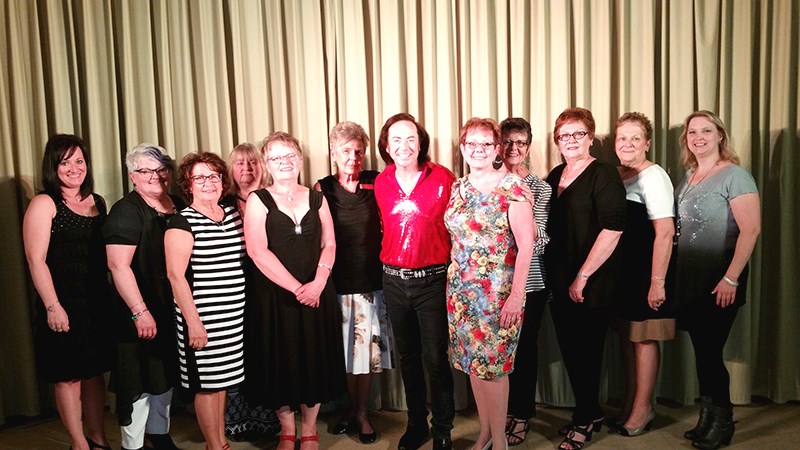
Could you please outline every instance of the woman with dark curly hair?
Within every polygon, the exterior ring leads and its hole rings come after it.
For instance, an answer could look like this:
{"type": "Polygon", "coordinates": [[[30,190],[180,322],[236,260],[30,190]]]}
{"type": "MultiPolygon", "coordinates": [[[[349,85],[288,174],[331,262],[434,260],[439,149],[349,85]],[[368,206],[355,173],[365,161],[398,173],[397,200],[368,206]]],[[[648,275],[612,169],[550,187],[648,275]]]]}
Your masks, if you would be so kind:
{"type": "Polygon", "coordinates": [[[185,155],[179,168],[183,193],[191,203],[170,220],[165,236],[165,246],[167,271],[175,299],[181,387],[193,394],[198,421],[209,450],[223,450],[229,448],[224,432],[224,415],[227,389],[244,381],[243,341],[243,323],[245,300],[245,281],[243,267],[245,252],[243,225],[237,208],[232,205],[222,207],[219,203],[229,186],[224,161],[214,153],[202,152],[185,155]]]}

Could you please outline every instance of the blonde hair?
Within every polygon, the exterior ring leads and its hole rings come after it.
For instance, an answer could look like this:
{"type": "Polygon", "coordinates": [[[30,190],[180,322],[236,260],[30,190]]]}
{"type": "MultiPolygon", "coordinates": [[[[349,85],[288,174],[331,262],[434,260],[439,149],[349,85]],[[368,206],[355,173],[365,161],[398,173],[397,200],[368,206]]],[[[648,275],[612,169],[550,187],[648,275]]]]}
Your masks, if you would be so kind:
{"type": "Polygon", "coordinates": [[[266,174],[265,161],[262,154],[255,145],[248,143],[241,143],[232,150],[228,157],[228,177],[231,181],[231,185],[229,190],[229,194],[233,195],[237,194],[238,189],[238,185],[233,175],[233,170],[234,162],[240,157],[248,159],[255,159],[261,170],[261,179],[259,183],[259,187],[264,187],[267,181],[266,174]]]}
{"type": "Polygon", "coordinates": [[[739,166],[740,161],[730,144],[728,134],[721,119],[715,114],[706,110],[700,110],[692,113],[685,119],[683,130],[679,138],[681,149],[681,160],[685,168],[690,169],[694,169],[698,164],[696,157],[688,148],[687,139],[688,127],[692,119],[699,117],[704,118],[713,123],[720,134],[722,138],[719,144],[719,150],[721,161],[729,161],[739,166]]]}

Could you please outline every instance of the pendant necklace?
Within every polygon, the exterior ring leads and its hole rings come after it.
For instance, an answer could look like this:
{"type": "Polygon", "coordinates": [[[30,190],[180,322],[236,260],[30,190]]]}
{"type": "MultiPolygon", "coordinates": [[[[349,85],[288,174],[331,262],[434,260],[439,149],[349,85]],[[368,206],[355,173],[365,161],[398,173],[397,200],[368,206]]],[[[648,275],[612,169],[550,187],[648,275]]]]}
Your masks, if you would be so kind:
{"type": "Polygon", "coordinates": [[[692,184],[699,170],[699,166],[693,171],[691,176],[681,194],[679,195],[676,207],[676,227],[673,239],[673,245],[677,245],[681,232],[681,225],[682,223],[680,215],[680,206],[683,202],[686,196],[697,186],[705,180],[718,165],[721,162],[718,160],[696,183],[692,184]]]}

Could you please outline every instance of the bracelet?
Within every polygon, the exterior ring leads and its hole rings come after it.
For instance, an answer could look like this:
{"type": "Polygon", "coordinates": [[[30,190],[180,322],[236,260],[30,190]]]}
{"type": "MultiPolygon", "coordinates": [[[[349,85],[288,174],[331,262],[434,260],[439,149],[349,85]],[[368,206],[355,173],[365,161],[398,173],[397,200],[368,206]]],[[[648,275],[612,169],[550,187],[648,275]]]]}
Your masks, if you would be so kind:
{"type": "Polygon", "coordinates": [[[651,279],[654,280],[662,280],[662,281],[666,279],[664,277],[656,276],[651,276],[651,279]]]}
{"type": "Polygon", "coordinates": [[[57,299],[55,302],[45,308],[48,313],[52,313],[53,312],[56,305],[60,303],[57,299]]]}
{"type": "Polygon", "coordinates": [[[142,310],[136,313],[135,313],[131,316],[131,320],[136,321],[137,321],[140,316],[145,312],[149,310],[146,308],[142,310]]]}
{"type": "Polygon", "coordinates": [[[725,282],[731,286],[735,287],[739,286],[739,282],[737,281],[732,280],[725,275],[722,278],[725,282]]]}
{"type": "Polygon", "coordinates": [[[321,268],[325,268],[326,269],[330,272],[332,271],[332,267],[330,265],[322,263],[319,263],[317,266],[321,268]]]}
{"type": "Polygon", "coordinates": [[[130,309],[131,311],[138,306],[144,303],[144,300],[142,300],[134,305],[129,307],[129,311],[130,309]]]}
{"type": "Polygon", "coordinates": [[[582,278],[584,278],[588,279],[589,277],[590,276],[582,273],[583,272],[578,272],[577,275],[578,276],[582,278]]]}
{"type": "Polygon", "coordinates": [[[303,286],[302,284],[296,288],[293,292],[294,295],[297,296],[297,291],[299,291],[303,286]]]}

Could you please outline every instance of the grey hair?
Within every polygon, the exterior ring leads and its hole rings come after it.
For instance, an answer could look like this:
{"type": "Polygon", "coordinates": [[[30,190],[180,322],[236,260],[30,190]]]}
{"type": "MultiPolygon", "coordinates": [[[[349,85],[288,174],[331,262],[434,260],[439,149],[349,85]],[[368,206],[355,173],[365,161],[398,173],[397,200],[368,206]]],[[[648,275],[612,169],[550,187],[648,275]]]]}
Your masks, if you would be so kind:
{"type": "Polygon", "coordinates": [[[132,172],[138,169],[139,163],[142,158],[150,158],[160,163],[162,166],[173,167],[173,161],[164,148],[154,144],[142,143],[129,150],[126,155],[126,165],[129,172],[132,172]]]}

